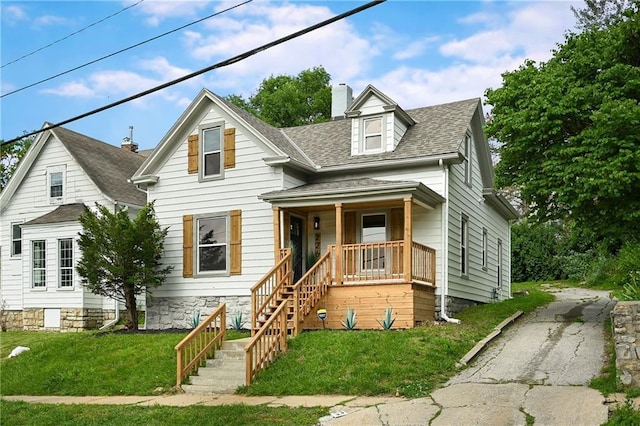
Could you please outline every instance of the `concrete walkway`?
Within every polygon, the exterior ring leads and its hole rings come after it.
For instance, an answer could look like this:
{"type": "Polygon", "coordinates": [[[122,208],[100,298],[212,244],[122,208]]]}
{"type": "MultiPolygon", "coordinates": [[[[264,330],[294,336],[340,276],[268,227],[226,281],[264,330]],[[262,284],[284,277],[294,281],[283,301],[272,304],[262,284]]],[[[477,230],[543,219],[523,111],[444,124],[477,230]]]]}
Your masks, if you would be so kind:
{"type": "MultiPolygon", "coordinates": [[[[608,409],[605,399],[600,393],[586,386],[589,380],[599,374],[604,362],[604,322],[614,304],[605,292],[571,288],[556,291],[557,300],[546,307],[520,319],[486,347],[470,364],[443,387],[433,392],[429,397],[414,399],[387,397],[359,397],[339,395],[316,396],[256,397],[237,395],[198,395],[186,394],[151,396],[93,397],[5,396],[4,400],[18,400],[36,403],[69,404],[115,404],[184,406],[191,405],[214,406],[234,404],[280,406],[330,407],[331,414],[319,420],[319,424],[336,425],[507,425],[599,425],[607,421],[608,409]]],[[[624,396],[617,396],[618,401],[624,401],[624,396]]]]}

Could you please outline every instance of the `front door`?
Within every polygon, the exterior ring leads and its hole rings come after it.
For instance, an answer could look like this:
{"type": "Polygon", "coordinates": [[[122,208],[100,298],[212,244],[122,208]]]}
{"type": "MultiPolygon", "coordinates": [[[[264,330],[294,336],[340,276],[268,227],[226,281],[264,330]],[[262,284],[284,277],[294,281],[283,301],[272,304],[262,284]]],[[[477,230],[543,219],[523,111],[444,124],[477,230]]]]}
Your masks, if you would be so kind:
{"type": "Polygon", "coordinates": [[[292,215],[290,218],[290,246],[292,250],[293,278],[293,282],[295,283],[302,277],[303,273],[303,235],[304,223],[303,219],[292,215]]]}

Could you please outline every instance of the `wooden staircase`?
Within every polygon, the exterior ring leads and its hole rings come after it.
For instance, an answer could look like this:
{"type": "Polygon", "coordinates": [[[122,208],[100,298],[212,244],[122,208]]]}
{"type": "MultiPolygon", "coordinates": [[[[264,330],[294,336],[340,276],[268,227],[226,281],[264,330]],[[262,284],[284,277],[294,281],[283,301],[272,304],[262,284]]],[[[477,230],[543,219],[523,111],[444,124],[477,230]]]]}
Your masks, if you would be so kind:
{"type": "Polygon", "coordinates": [[[199,368],[196,375],[191,375],[189,379],[190,384],[183,384],[182,387],[185,392],[195,394],[228,393],[233,393],[240,386],[245,385],[246,369],[245,353],[244,348],[251,338],[245,338],[236,340],[228,340],[223,342],[220,349],[216,350],[213,359],[207,359],[205,366],[199,368]]]}

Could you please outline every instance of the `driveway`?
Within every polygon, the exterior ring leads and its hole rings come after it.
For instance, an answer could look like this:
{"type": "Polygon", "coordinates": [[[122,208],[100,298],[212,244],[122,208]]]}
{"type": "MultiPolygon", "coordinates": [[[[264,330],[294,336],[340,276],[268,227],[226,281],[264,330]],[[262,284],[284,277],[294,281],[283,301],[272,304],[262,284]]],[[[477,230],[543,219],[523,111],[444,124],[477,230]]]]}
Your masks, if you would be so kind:
{"type": "Polygon", "coordinates": [[[325,424],[374,425],[510,425],[600,425],[607,420],[608,410],[600,393],[587,387],[589,380],[599,375],[605,360],[604,324],[615,302],[609,299],[609,292],[574,288],[550,289],[556,296],[556,301],[522,318],[485,349],[471,364],[429,397],[392,403],[356,410],[343,409],[342,417],[321,420],[325,424]]]}

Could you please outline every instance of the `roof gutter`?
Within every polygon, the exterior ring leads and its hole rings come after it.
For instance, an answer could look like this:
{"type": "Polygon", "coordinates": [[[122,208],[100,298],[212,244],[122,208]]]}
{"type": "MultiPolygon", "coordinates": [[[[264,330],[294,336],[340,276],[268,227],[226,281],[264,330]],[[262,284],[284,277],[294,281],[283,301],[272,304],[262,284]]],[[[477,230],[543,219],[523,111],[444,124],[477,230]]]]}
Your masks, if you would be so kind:
{"type": "MultiPolygon", "coordinates": [[[[442,287],[440,295],[440,317],[445,321],[451,323],[459,324],[461,320],[449,317],[446,312],[446,298],[448,294],[448,271],[449,267],[448,262],[448,226],[449,204],[448,196],[443,204],[442,213],[442,261],[443,265],[442,282],[442,287]]],[[[449,165],[445,164],[444,161],[440,161],[439,164],[443,171],[444,177],[444,191],[447,196],[449,192],[449,165]]]]}
{"type": "Polygon", "coordinates": [[[317,169],[304,164],[285,155],[280,156],[276,156],[266,157],[262,158],[266,165],[274,167],[281,166],[289,166],[292,168],[306,172],[312,173],[317,171],[317,169]]]}
{"type": "Polygon", "coordinates": [[[458,152],[448,154],[428,157],[385,160],[381,160],[363,163],[341,165],[335,166],[321,167],[314,171],[317,173],[336,173],[349,171],[373,169],[381,170],[382,169],[392,169],[403,168],[409,166],[422,165],[426,166],[433,165],[439,165],[443,163],[448,164],[456,164],[462,161],[458,152]]]}

